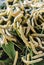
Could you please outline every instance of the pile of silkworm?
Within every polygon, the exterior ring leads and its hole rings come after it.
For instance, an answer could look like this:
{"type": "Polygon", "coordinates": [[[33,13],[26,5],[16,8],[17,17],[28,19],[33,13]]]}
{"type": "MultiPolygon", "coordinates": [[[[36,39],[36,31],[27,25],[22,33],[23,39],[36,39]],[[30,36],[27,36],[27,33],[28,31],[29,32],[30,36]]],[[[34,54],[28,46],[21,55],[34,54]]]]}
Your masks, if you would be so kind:
{"type": "MultiPolygon", "coordinates": [[[[6,0],[5,5],[6,3],[6,8],[2,9],[0,9],[0,36],[1,34],[0,41],[0,42],[1,47],[4,43],[5,45],[8,44],[8,41],[12,41],[16,42],[17,40],[17,38],[12,34],[11,33],[12,30],[16,30],[19,36],[23,41],[25,45],[27,48],[27,49],[30,48],[34,54],[34,56],[32,56],[32,60],[30,60],[30,53],[27,54],[27,58],[26,60],[23,56],[21,59],[23,62],[24,63],[27,65],[39,62],[43,60],[42,56],[44,56],[44,0],[41,1],[37,0],[29,0],[31,1],[27,0],[21,0],[23,1],[19,0],[6,0]],[[37,50],[38,49],[40,50],[37,50]]],[[[15,65],[17,61],[18,56],[17,58],[18,55],[17,55],[13,65],[15,65]]],[[[17,52],[16,54],[18,54],[17,52]]]]}

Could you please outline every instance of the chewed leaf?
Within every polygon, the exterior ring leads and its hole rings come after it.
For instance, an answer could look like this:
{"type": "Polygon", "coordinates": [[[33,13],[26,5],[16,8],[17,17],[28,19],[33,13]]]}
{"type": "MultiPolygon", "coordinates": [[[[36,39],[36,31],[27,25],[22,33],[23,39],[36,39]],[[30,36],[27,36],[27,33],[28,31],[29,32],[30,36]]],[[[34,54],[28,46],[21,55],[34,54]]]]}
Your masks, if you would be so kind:
{"type": "Polygon", "coordinates": [[[4,51],[9,57],[10,59],[14,60],[15,55],[15,51],[13,42],[9,42],[7,45],[3,45],[2,47],[4,51]]]}

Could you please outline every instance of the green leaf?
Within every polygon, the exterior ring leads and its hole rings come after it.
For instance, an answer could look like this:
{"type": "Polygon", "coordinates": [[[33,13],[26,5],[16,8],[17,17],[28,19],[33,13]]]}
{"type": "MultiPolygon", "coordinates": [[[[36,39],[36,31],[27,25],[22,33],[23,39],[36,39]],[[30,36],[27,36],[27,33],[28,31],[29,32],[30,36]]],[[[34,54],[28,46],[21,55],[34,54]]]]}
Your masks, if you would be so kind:
{"type": "Polygon", "coordinates": [[[12,60],[8,58],[9,59],[7,59],[4,61],[5,65],[12,65],[12,60]]]}
{"type": "Polygon", "coordinates": [[[14,45],[19,48],[20,50],[23,50],[24,49],[24,45],[22,44],[23,42],[20,42],[21,41],[21,37],[19,36],[20,35],[19,32],[17,30],[13,30],[10,32],[13,35],[17,37],[17,42],[16,41],[14,45]],[[18,39],[19,38],[19,39],[18,39]],[[20,40],[20,41],[19,41],[20,40]]]}
{"type": "Polygon", "coordinates": [[[12,65],[12,60],[8,58],[5,60],[0,60],[0,63],[3,65],[3,64],[6,65],[12,65]]]}
{"type": "Polygon", "coordinates": [[[5,64],[0,62],[0,65],[5,65],[5,64]]]}
{"type": "Polygon", "coordinates": [[[7,45],[3,45],[2,47],[4,51],[9,57],[10,59],[14,60],[15,55],[15,51],[13,42],[9,42],[7,45]]]}
{"type": "Polygon", "coordinates": [[[2,54],[3,53],[0,53],[0,58],[2,54]]]}
{"type": "Polygon", "coordinates": [[[44,65],[44,60],[40,62],[33,65],[44,65]]]}

